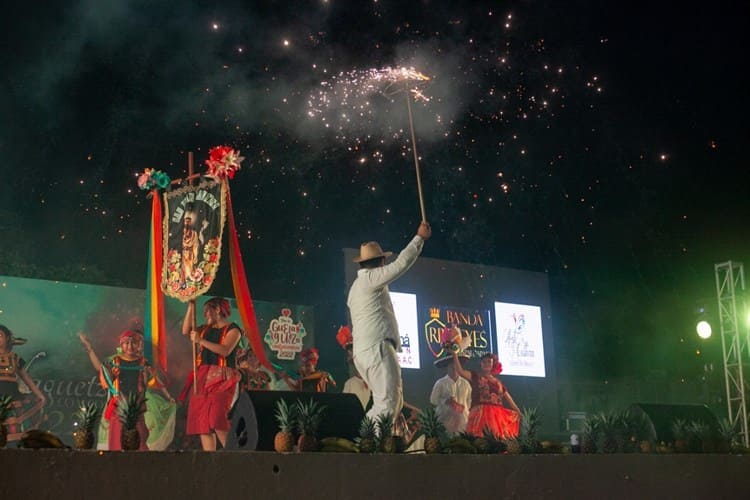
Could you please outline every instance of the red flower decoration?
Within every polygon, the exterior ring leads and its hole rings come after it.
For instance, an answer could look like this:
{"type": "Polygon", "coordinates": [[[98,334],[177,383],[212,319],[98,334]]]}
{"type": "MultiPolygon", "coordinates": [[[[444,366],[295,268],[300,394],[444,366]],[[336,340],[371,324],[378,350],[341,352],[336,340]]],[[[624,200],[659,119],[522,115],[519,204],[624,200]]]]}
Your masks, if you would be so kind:
{"type": "Polygon", "coordinates": [[[347,345],[351,345],[353,343],[353,339],[351,330],[349,326],[341,326],[337,333],[336,338],[341,347],[346,349],[347,345]]]}
{"type": "Polygon", "coordinates": [[[317,363],[319,356],[317,348],[310,348],[303,350],[300,354],[300,363],[305,363],[308,361],[312,361],[313,363],[317,363]]]}
{"type": "Polygon", "coordinates": [[[204,162],[208,167],[208,175],[220,178],[226,177],[233,180],[235,172],[240,169],[241,162],[245,159],[241,157],[239,152],[228,146],[217,146],[209,150],[209,159],[204,162]]]}
{"type": "Polygon", "coordinates": [[[491,354],[493,361],[492,375],[497,375],[501,373],[502,371],[502,365],[499,361],[497,354],[493,353],[491,354]]]}

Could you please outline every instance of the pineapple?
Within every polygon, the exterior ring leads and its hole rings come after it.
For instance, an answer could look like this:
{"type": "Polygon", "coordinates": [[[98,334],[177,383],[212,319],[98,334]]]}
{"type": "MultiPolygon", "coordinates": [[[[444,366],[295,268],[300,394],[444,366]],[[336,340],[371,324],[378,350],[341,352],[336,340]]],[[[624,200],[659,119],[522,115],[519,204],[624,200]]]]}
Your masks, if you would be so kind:
{"type": "Polygon", "coordinates": [[[599,416],[599,427],[601,442],[601,451],[604,453],[615,453],[619,450],[618,441],[618,434],[619,422],[620,420],[617,414],[611,413],[601,413],[599,416]]]}
{"type": "Polygon", "coordinates": [[[7,418],[9,417],[11,408],[12,401],[12,397],[9,395],[0,396],[0,448],[2,448],[6,445],[7,441],[7,436],[8,432],[7,428],[4,423],[7,418]]]}
{"type": "Polygon", "coordinates": [[[77,422],[77,429],[73,432],[74,446],[78,449],[92,449],[94,444],[94,426],[99,416],[99,407],[93,402],[82,404],[75,415],[77,422]]]}
{"type": "Polygon", "coordinates": [[[120,438],[122,450],[132,451],[140,448],[140,436],[137,428],[137,424],[140,417],[146,411],[145,396],[141,394],[132,393],[127,396],[127,399],[122,399],[118,405],[117,410],[119,419],[122,423],[122,429],[120,438]]]}
{"type": "Polygon", "coordinates": [[[279,399],[276,404],[276,408],[275,417],[279,426],[279,430],[275,436],[274,441],[274,449],[278,452],[292,452],[294,443],[294,435],[293,430],[296,417],[295,412],[296,407],[288,405],[284,399],[279,399]]]}
{"type": "Polygon", "coordinates": [[[672,424],[671,430],[674,441],[674,451],[677,453],[684,453],[688,451],[689,444],[687,438],[687,422],[683,419],[675,419],[672,424]]]}
{"type": "Polygon", "coordinates": [[[474,436],[466,432],[462,432],[449,439],[444,448],[444,453],[449,453],[472,454],[477,453],[477,449],[473,444],[474,436]]]}
{"type": "Polygon", "coordinates": [[[536,408],[524,408],[521,412],[521,421],[520,430],[518,438],[520,442],[523,453],[534,453],[538,451],[539,445],[537,438],[537,433],[540,423],[540,419],[536,408]]]}
{"type": "Polygon", "coordinates": [[[523,449],[522,443],[519,438],[507,438],[503,440],[507,453],[511,455],[517,455],[522,453],[523,449]]]}
{"type": "Polygon", "coordinates": [[[379,435],[380,445],[380,450],[385,453],[394,453],[398,452],[396,439],[394,439],[393,431],[394,419],[392,412],[385,412],[377,416],[376,421],[376,427],[379,435]]]}
{"type": "Polygon", "coordinates": [[[372,453],[376,451],[376,423],[372,418],[365,416],[360,424],[358,441],[360,452],[367,453],[372,453]]]}
{"type": "Polygon", "coordinates": [[[634,451],[637,444],[631,430],[631,425],[629,421],[629,417],[627,412],[617,412],[613,414],[613,422],[614,428],[613,433],[616,446],[616,451],[625,453],[634,451]]]}
{"type": "Polygon", "coordinates": [[[736,446],[739,437],[739,433],[731,422],[727,418],[723,418],[719,423],[718,432],[717,452],[722,453],[729,453],[736,446]]]}
{"type": "Polygon", "coordinates": [[[482,439],[486,442],[486,451],[482,451],[476,441],[474,443],[480,453],[484,453],[483,452],[496,454],[505,452],[507,450],[507,446],[503,440],[493,433],[490,429],[486,427],[483,433],[484,434],[482,439]]]}
{"type": "Polygon", "coordinates": [[[644,413],[638,414],[629,411],[624,414],[627,421],[627,427],[630,438],[631,451],[638,451],[641,453],[651,453],[653,450],[653,444],[651,439],[650,424],[647,416],[644,413]]]}
{"type": "Polygon", "coordinates": [[[599,415],[591,415],[586,418],[583,425],[583,432],[581,446],[581,453],[597,453],[597,445],[599,430],[599,415]]]}
{"type": "Polygon", "coordinates": [[[425,437],[424,447],[426,454],[439,453],[441,450],[441,439],[446,433],[445,427],[438,418],[434,408],[429,407],[418,415],[418,420],[421,432],[425,437]]]}
{"type": "Polygon", "coordinates": [[[298,441],[298,448],[299,452],[316,451],[319,445],[318,439],[316,435],[326,407],[310,399],[309,403],[304,403],[297,399],[296,406],[297,428],[300,435],[298,441]]]}
{"type": "Polygon", "coordinates": [[[702,422],[698,421],[691,421],[687,427],[689,451],[693,453],[705,452],[709,453],[715,451],[715,445],[713,442],[709,426],[702,422]]]}

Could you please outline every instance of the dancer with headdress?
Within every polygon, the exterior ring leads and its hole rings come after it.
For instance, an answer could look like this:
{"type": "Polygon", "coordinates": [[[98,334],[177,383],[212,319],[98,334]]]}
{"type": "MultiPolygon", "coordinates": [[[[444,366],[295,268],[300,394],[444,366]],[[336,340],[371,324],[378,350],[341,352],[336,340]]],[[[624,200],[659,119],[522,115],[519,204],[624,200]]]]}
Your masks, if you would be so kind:
{"type": "Polygon", "coordinates": [[[272,379],[271,375],[263,369],[260,362],[250,346],[245,349],[239,349],[237,356],[237,367],[240,373],[241,379],[240,386],[241,390],[248,390],[252,391],[263,390],[270,390],[272,379]]]}
{"type": "Polygon", "coordinates": [[[291,390],[302,392],[327,392],[331,386],[335,388],[336,384],[330,373],[318,369],[317,364],[319,360],[318,348],[309,348],[302,351],[299,356],[299,377],[295,379],[291,377],[282,375],[291,390]]]}
{"type": "Polygon", "coordinates": [[[4,325],[0,325],[0,396],[11,396],[12,415],[6,419],[5,423],[8,427],[8,440],[13,441],[21,438],[21,424],[34,413],[40,412],[46,403],[46,398],[28,374],[25,368],[26,364],[23,358],[13,351],[13,346],[26,344],[26,339],[15,337],[11,330],[4,325]],[[24,395],[19,390],[19,381],[24,383],[38,400],[36,404],[25,410],[23,408],[24,395]]]}
{"type": "MultiPolygon", "coordinates": [[[[193,320],[195,312],[195,300],[189,301],[181,332],[198,346],[196,382],[194,390],[188,390],[189,386],[182,392],[181,399],[190,392],[186,433],[190,435],[199,435],[203,451],[213,451],[217,449],[216,439],[225,447],[230,425],[228,414],[236,394],[240,376],[235,367],[238,345],[243,334],[239,326],[228,319],[231,314],[231,307],[228,300],[220,297],[215,297],[205,302],[203,312],[206,323],[193,330],[193,320]]],[[[193,381],[192,373],[189,382],[193,381]]]]}
{"type": "MultiPolygon", "coordinates": [[[[83,332],[79,332],[78,336],[85,348],[92,364],[98,373],[102,387],[108,391],[108,400],[102,417],[108,425],[103,427],[107,429],[107,450],[122,450],[121,439],[122,423],[118,415],[118,407],[124,404],[130,395],[136,395],[139,400],[146,397],[146,391],[152,378],[166,399],[175,403],[165,386],[156,380],[154,372],[143,354],[143,336],[138,330],[125,330],[118,337],[118,352],[101,362],[94,350],[89,340],[83,332]]],[[[136,426],[140,439],[139,450],[144,451],[149,449],[147,443],[149,436],[149,430],[146,424],[145,414],[140,414],[136,426]]]]}
{"type": "Polygon", "coordinates": [[[458,374],[470,382],[472,390],[472,405],[469,413],[466,431],[474,436],[482,437],[486,428],[496,437],[503,439],[513,438],[518,435],[520,424],[520,410],[505,387],[496,376],[502,372],[502,366],[496,354],[488,353],[480,358],[480,367],[478,371],[468,371],[462,367],[459,359],[458,352],[454,350],[453,355],[454,366],[458,374]],[[510,405],[511,409],[506,408],[503,404],[504,399],[510,405]]]}

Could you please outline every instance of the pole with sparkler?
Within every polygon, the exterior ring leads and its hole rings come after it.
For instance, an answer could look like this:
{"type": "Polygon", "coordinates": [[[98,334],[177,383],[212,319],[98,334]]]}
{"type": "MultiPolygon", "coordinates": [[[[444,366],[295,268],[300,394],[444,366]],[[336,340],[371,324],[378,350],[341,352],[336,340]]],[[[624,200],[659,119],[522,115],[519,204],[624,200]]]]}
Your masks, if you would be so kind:
{"type": "Polygon", "coordinates": [[[411,107],[411,99],[408,91],[406,94],[406,98],[410,130],[416,175],[419,201],[422,219],[423,223],[427,221],[425,211],[424,201],[422,187],[418,155],[411,107]]]}
{"type": "Polygon", "coordinates": [[[430,81],[430,77],[412,68],[400,67],[401,68],[388,67],[379,69],[355,70],[340,74],[330,81],[321,83],[321,89],[309,98],[309,110],[307,114],[311,117],[322,116],[324,121],[326,112],[333,106],[351,106],[361,115],[361,109],[370,105],[370,97],[374,94],[379,94],[389,99],[393,102],[397,94],[404,92],[406,97],[411,143],[413,154],[420,208],[422,221],[426,221],[426,215],[414,124],[411,101],[412,97],[426,101],[430,100],[420,91],[430,81]]]}
{"type": "Polygon", "coordinates": [[[413,117],[411,102],[411,93],[418,99],[429,100],[420,90],[419,87],[425,84],[431,79],[413,68],[400,67],[402,68],[387,68],[378,72],[383,74],[383,79],[388,82],[382,93],[387,97],[391,98],[403,88],[406,99],[411,140],[417,184],[418,194],[422,221],[426,222],[426,213],[424,203],[424,199],[416,140],[416,135],[414,130],[413,117]],[[403,87],[397,84],[403,81],[403,87]]]}

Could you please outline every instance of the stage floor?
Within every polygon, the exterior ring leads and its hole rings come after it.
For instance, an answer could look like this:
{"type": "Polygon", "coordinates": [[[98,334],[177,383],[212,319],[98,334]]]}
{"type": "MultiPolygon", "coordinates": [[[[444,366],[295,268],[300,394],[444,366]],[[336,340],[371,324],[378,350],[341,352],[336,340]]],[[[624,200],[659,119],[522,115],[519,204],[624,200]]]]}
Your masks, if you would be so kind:
{"type": "Polygon", "coordinates": [[[221,499],[240,498],[267,499],[426,499],[585,498],[608,499],[663,498],[746,498],[750,489],[750,455],[677,454],[669,455],[618,454],[614,455],[404,455],[329,453],[279,454],[272,452],[227,451],[208,453],[198,451],[176,452],[113,452],[10,449],[0,450],[0,498],[5,499],[180,499],[203,498],[221,499]]]}

